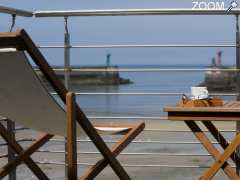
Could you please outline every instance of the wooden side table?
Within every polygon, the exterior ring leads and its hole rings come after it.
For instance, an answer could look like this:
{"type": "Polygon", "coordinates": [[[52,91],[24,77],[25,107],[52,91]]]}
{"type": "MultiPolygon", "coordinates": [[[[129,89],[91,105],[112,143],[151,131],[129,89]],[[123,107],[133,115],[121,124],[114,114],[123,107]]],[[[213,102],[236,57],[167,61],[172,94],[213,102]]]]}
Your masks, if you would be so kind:
{"type": "Polygon", "coordinates": [[[227,141],[217,128],[211,121],[240,121],[240,102],[236,101],[228,101],[230,102],[225,102],[223,106],[219,107],[181,107],[178,105],[166,106],[164,109],[165,112],[168,112],[168,119],[175,121],[184,121],[185,123],[190,129],[196,137],[214,159],[216,161],[212,165],[203,175],[200,179],[205,179],[203,180],[211,179],[217,172],[221,167],[227,176],[231,179],[240,179],[236,172],[234,168],[230,166],[227,161],[230,157],[236,165],[240,165],[240,160],[239,156],[235,152],[236,148],[240,145],[240,134],[236,135],[230,143],[227,141]],[[208,138],[206,133],[197,125],[196,121],[201,121],[208,130],[213,136],[223,149],[223,154],[218,150],[208,138]]]}

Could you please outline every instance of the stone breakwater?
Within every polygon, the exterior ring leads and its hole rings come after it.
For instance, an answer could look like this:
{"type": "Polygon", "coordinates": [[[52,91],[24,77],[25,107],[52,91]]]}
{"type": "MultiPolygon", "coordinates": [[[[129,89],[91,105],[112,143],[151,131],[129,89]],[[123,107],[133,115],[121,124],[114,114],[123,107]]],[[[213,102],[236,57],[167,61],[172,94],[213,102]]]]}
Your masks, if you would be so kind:
{"type": "MultiPolygon", "coordinates": [[[[72,67],[72,71],[70,71],[70,86],[87,85],[114,85],[129,84],[134,83],[129,79],[128,79],[120,77],[119,71],[118,70],[118,66],[91,66],[87,67],[83,66],[85,67],[72,67]],[[87,71],[87,69],[91,69],[91,71],[87,71]],[[106,71],[106,70],[110,70],[111,71],[106,71]]],[[[54,68],[57,75],[64,83],[64,71],[59,70],[63,68],[54,68]]],[[[41,73],[40,71],[36,71],[38,75],[43,82],[47,84],[47,82],[45,78],[41,73]]]]}
{"type": "MultiPolygon", "coordinates": [[[[221,71],[217,68],[213,69],[215,70],[205,72],[204,79],[202,83],[200,83],[200,86],[206,86],[210,92],[234,92],[236,91],[237,77],[237,72],[233,71],[221,71]]],[[[223,66],[225,67],[221,67],[221,69],[232,69],[235,67],[231,67],[223,66]]]]}

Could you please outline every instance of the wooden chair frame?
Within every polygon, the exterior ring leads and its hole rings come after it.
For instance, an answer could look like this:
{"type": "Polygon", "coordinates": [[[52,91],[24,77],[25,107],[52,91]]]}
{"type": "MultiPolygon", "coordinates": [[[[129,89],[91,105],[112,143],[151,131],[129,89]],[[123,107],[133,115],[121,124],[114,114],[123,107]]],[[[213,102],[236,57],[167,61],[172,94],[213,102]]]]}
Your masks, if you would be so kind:
{"type": "MultiPolygon", "coordinates": [[[[116,158],[116,157],[145,127],[145,123],[140,123],[136,125],[117,125],[127,128],[126,132],[119,142],[116,143],[110,150],[94,127],[76,103],[74,94],[68,91],[59,79],[37,47],[33,42],[28,34],[23,30],[19,30],[15,32],[0,33],[0,48],[14,48],[27,51],[30,56],[62,100],[66,104],[67,122],[67,149],[68,179],[72,180],[77,179],[77,169],[76,138],[76,122],[79,124],[100,152],[104,158],[91,167],[80,179],[93,179],[109,164],[120,179],[128,180],[130,177],[116,158]]],[[[0,134],[11,147],[18,155],[14,161],[10,162],[2,168],[0,170],[0,178],[5,176],[20,163],[24,162],[39,179],[47,180],[48,178],[30,157],[36,150],[53,137],[53,135],[45,134],[35,141],[31,146],[24,150],[21,147],[12,137],[8,135],[6,128],[0,124],[0,134]]]]}

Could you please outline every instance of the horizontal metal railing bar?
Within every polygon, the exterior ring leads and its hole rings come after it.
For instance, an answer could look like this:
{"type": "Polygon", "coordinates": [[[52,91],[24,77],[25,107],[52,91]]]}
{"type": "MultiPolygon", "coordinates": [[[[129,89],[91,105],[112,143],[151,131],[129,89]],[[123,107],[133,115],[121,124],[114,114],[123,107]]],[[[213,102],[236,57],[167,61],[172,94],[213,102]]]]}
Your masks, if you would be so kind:
{"type": "Polygon", "coordinates": [[[221,48],[227,47],[225,48],[237,47],[237,45],[235,44],[109,44],[107,45],[71,45],[67,46],[61,45],[39,45],[38,48],[76,48],[155,48],[160,47],[173,48],[177,47],[181,48],[200,48],[219,47],[223,47],[221,48]]]}
{"type": "MultiPolygon", "coordinates": [[[[122,93],[116,92],[93,92],[95,93],[87,92],[74,92],[75,95],[164,95],[162,96],[170,95],[177,96],[185,94],[183,93],[168,93],[154,92],[156,93],[152,92],[120,92],[122,93]]],[[[58,94],[54,92],[50,93],[53,95],[57,95],[58,94]]]]}
{"type": "Polygon", "coordinates": [[[0,154],[0,159],[3,158],[9,157],[8,156],[8,154],[0,154]]]}
{"type": "Polygon", "coordinates": [[[30,128],[20,127],[22,128],[15,128],[14,130],[15,132],[20,131],[26,130],[30,130],[30,128]]]}
{"type": "Polygon", "coordinates": [[[163,116],[161,117],[156,117],[158,116],[154,117],[147,116],[143,117],[145,116],[125,116],[127,117],[119,116],[88,116],[89,119],[137,119],[152,120],[167,120],[168,118],[163,116]]]}
{"type": "MultiPolygon", "coordinates": [[[[108,68],[106,67],[105,69],[101,68],[84,68],[78,69],[70,68],[66,69],[62,68],[54,68],[53,70],[57,72],[66,71],[66,70],[74,72],[186,72],[211,71],[222,71],[226,72],[231,71],[236,71],[236,72],[240,71],[240,69],[232,68],[227,69],[205,68],[170,68],[172,69],[164,68],[108,68]]],[[[33,69],[36,71],[41,71],[38,69],[33,69]]]]}
{"type": "Polygon", "coordinates": [[[19,138],[21,139],[17,139],[16,142],[29,142],[36,141],[36,139],[34,138],[19,138]]]}
{"type": "Polygon", "coordinates": [[[12,8],[7,7],[3,6],[0,6],[0,13],[12,14],[15,15],[27,17],[31,17],[33,16],[33,12],[29,11],[23,10],[12,8]]]}
{"type": "MultiPolygon", "coordinates": [[[[128,156],[137,155],[135,156],[144,155],[148,155],[165,156],[211,156],[210,154],[206,154],[200,153],[196,154],[188,153],[154,153],[143,152],[139,153],[120,153],[120,155],[128,156]]],[[[45,150],[41,149],[36,152],[43,153],[56,153],[61,154],[66,153],[65,151],[53,150],[45,150]]],[[[99,155],[102,153],[98,152],[77,152],[77,154],[90,155],[99,155]]]]}
{"type": "MultiPolygon", "coordinates": [[[[150,140],[136,140],[131,142],[132,143],[146,143],[161,144],[201,144],[200,142],[194,141],[187,141],[189,142],[185,141],[166,141],[150,140]]],[[[109,143],[117,143],[120,141],[110,140],[104,140],[104,142],[109,143]]],[[[93,142],[90,140],[77,140],[77,142],[93,142]]],[[[218,144],[218,142],[214,141],[211,142],[214,144],[218,144]]],[[[59,141],[59,140],[55,140],[57,139],[53,140],[51,141],[59,141]]],[[[59,142],[64,142],[64,140],[60,140],[61,141],[59,142]]]]}
{"type": "MultiPolygon", "coordinates": [[[[196,141],[166,141],[150,140],[136,140],[131,142],[137,144],[145,143],[166,144],[201,144],[200,142],[196,141]]],[[[18,139],[17,142],[31,142],[37,140],[33,138],[21,138],[23,139],[18,139]]],[[[65,140],[63,139],[51,139],[48,141],[57,142],[65,142],[65,140]]],[[[114,140],[104,140],[104,142],[109,143],[117,143],[120,141],[114,140]]],[[[80,139],[82,140],[77,140],[77,142],[83,142],[90,143],[93,141],[86,139],[87,140],[80,139]]],[[[214,141],[211,142],[214,144],[218,144],[218,142],[214,141]]],[[[0,143],[0,146],[2,146],[6,145],[6,143],[2,143],[1,145],[0,143]]]]}
{"type": "MultiPolygon", "coordinates": [[[[183,144],[188,145],[188,144],[192,145],[195,144],[197,145],[202,143],[195,141],[165,141],[149,140],[143,141],[145,140],[136,140],[138,141],[133,141],[130,143],[139,144],[176,144],[174,145],[183,144]]],[[[21,140],[17,140],[17,142],[32,142],[36,140],[34,139],[19,139],[21,140]]],[[[58,139],[52,139],[48,141],[52,142],[65,142],[64,140],[58,139]]],[[[93,141],[89,140],[77,140],[77,142],[79,142],[83,143],[83,142],[87,143],[91,143],[93,141]]],[[[104,142],[109,143],[117,143],[120,141],[107,140],[104,142]]],[[[8,144],[6,143],[1,143],[0,146],[5,146],[8,144]]],[[[215,144],[219,144],[218,142],[214,141],[211,143],[215,144]]]]}
{"type": "Polygon", "coordinates": [[[89,10],[63,10],[43,11],[35,11],[34,13],[35,17],[55,17],[84,16],[121,16],[140,15],[233,15],[240,14],[240,9],[233,9],[229,12],[227,14],[227,10],[223,9],[220,10],[216,9],[209,10],[201,9],[196,10],[194,9],[179,8],[177,9],[109,9],[95,10],[97,9],[89,10]]]}
{"type": "MultiPolygon", "coordinates": [[[[181,96],[187,93],[181,92],[183,93],[172,93],[156,92],[120,92],[122,93],[116,92],[96,92],[92,93],[88,92],[74,92],[76,96],[77,95],[152,95],[169,96],[181,96]]],[[[234,93],[211,93],[208,95],[213,96],[235,96],[238,94],[234,93]]],[[[52,95],[57,95],[57,93],[51,92],[52,95]]]]}
{"type": "Polygon", "coordinates": [[[151,116],[125,116],[127,117],[121,116],[88,116],[89,119],[142,119],[146,121],[151,120],[167,120],[169,119],[165,116],[158,116],[160,117],[156,116],[157,117],[151,116]]]}
{"type": "Polygon", "coordinates": [[[3,146],[7,146],[7,143],[0,143],[0,147],[3,146]]]}
{"type": "MultiPolygon", "coordinates": [[[[185,165],[187,166],[179,165],[175,165],[159,164],[122,164],[123,167],[147,167],[151,168],[154,167],[158,167],[175,168],[208,168],[211,166],[193,165],[189,166],[185,165]]],[[[34,161],[38,164],[46,164],[61,165],[65,165],[65,162],[49,161],[34,161]]],[[[82,163],[78,162],[77,165],[86,166],[92,166],[95,164],[89,163],[82,163]]],[[[236,166],[231,166],[234,167],[236,166]]]]}
{"type": "MultiPolygon", "coordinates": [[[[179,129],[181,130],[177,129],[156,129],[150,128],[146,128],[142,131],[158,132],[191,132],[190,130],[186,130],[182,129],[183,130],[179,129]]],[[[30,130],[30,128],[26,128],[22,127],[24,128],[19,128],[15,129],[16,133],[17,131],[30,130]]],[[[228,129],[230,130],[226,129],[228,130],[219,130],[219,132],[236,132],[236,130],[232,129],[233,130],[228,129]]],[[[208,130],[201,130],[204,132],[208,132],[208,130]]]]}
{"type": "MultiPolygon", "coordinates": [[[[148,129],[146,127],[143,131],[159,132],[193,132],[189,130],[179,130],[175,129],[177,130],[171,129],[148,129]]],[[[227,132],[225,133],[232,132],[236,132],[236,130],[219,130],[219,132],[225,132],[223,133],[227,132]]],[[[202,132],[210,132],[207,130],[202,130],[202,132]]]]}

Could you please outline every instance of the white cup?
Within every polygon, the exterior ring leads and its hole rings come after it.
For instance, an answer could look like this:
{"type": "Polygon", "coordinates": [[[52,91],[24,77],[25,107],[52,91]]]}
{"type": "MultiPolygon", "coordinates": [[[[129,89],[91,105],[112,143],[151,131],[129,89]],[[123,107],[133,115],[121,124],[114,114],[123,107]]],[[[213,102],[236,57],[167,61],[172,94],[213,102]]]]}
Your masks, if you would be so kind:
{"type": "Polygon", "coordinates": [[[208,92],[207,87],[191,87],[191,94],[193,99],[207,99],[208,97],[208,92]]]}

